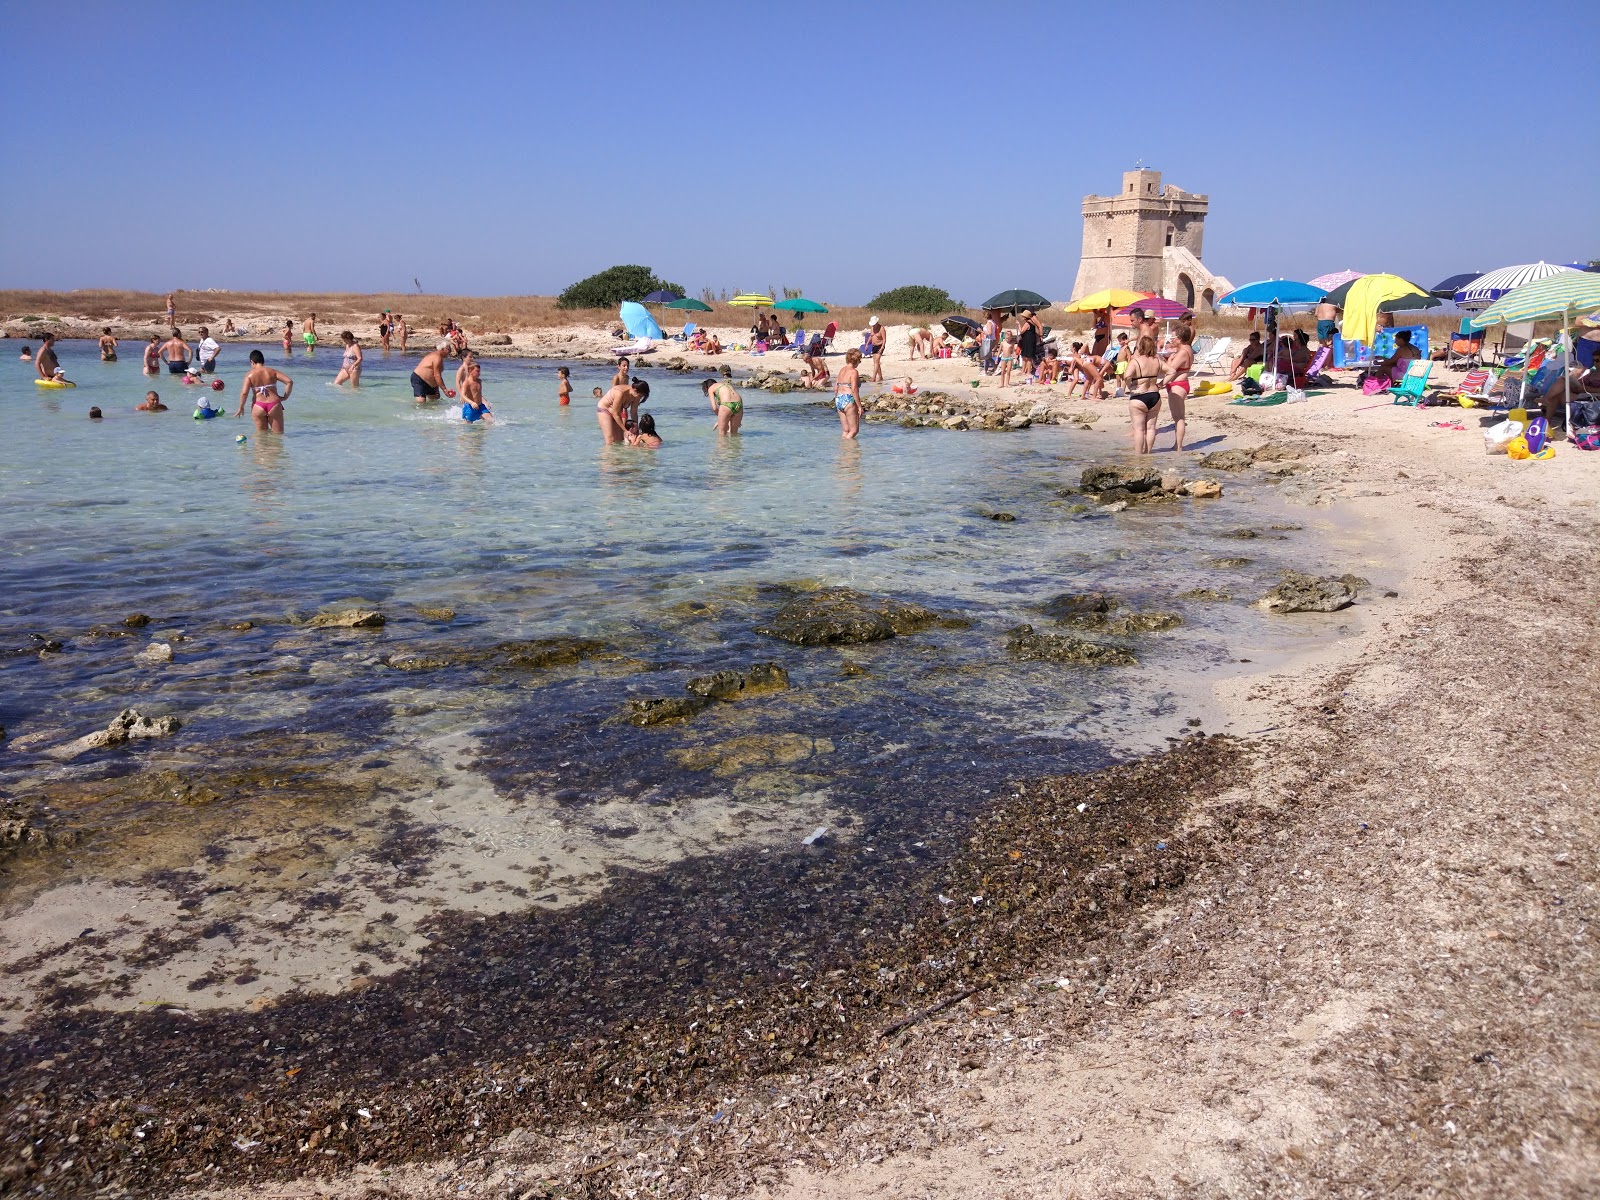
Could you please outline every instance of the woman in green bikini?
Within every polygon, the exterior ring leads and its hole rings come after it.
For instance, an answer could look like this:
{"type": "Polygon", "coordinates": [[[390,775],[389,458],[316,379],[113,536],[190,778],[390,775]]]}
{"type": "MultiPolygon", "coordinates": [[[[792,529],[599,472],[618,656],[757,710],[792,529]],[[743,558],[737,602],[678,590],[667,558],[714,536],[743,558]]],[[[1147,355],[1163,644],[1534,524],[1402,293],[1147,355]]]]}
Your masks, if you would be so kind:
{"type": "Polygon", "coordinates": [[[740,433],[744,404],[741,394],[726,380],[715,381],[708,379],[702,382],[702,390],[709,400],[714,413],[719,437],[740,433]]]}

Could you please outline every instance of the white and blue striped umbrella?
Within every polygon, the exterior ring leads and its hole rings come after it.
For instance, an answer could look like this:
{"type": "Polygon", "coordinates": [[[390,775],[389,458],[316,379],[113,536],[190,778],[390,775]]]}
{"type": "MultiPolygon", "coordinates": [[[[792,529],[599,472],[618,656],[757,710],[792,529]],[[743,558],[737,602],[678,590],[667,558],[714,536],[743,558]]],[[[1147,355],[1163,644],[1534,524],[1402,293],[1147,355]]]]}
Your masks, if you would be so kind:
{"type": "Polygon", "coordinates": [[[1531,282],[1573,271],[1571,267],[1541,261],[1537,263],[1505,267],[1482,275],[1454,293],[1454,301],[1458,306],[1468,309],[1483,309],[1508,293],[1531,282]]]}

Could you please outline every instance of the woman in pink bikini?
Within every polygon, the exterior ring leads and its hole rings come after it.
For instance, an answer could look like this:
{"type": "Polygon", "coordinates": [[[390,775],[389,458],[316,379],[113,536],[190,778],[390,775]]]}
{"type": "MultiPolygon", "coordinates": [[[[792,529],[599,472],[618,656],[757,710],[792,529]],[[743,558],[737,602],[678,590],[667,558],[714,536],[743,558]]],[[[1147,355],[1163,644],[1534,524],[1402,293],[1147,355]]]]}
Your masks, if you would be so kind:
{"type": "Polygon", "coordinates": [[[1168,406],[1175,423],[1175,450],[1181,452],[1184,448],[1186,402],[1192,386],[1190,377],[1194,361],[1192,346],[1194,334],[1192,326],[1180,322],[1176,332],[1177,344],[1166,361],[1167,374],[1166,389],[1168,406]]]}
{"type": "Polygon", "coordinates": [[[266,366],[261,350],[251,350],[249,357],[251,367],[242,384],[236,418],[243,416],[247,400],[251,406],[251,414],[258,432],[272,431],[281,435],[284,431],[284,415],[283,402],[293,393],[293,380],[279,371],[266,366]],[[281,396],[278,390],[279,382],[286,386],[281,396]]]}

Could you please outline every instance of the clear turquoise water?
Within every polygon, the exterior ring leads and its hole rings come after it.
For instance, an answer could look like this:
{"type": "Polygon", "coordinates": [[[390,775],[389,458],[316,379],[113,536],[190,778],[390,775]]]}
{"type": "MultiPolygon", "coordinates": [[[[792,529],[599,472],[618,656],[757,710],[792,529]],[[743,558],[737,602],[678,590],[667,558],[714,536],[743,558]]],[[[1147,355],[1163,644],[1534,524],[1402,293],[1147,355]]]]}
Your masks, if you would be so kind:
{"type": "MultiPolygon", "coordinates": [[[[839,787],[872,773],[1027,772],[1082,766],[1156,743],[1185,715],[1176,680],[1238,659],[1246,649],[1326,636],[1329,622],[1274,623],[1242,605],[1175,604],[1172,594],[1202,584],[1253,596],[1281,565],[1322,566],[1323,542],[1310,532],[1238,543],[1217,536],[1234,527],[1304,519],[1233,479],[1222,501],[1074,518],[1054,491],[1126,445],[1119,435],[1043,427],[1018,434],[957,434],[868,423],[859,444],[842,443],[832,411],[811,398],[750,392],[744,436],[718,440],[695,377],[650,370],[652,411],[667,443],[656,451],[601,446],[589,393],[610,371],[574,363],[575,404],[557,407],[554,362],[486,360],[484,390],[500,422],[468,427],[449,408],[417,411],[405,380],[415,360],[370,353],[360,393],[332,388],[338,352],[267,356],[297,380],[281,440],[231,417],[247,347],[224,347],[225,419],[192,421],[195,388],[142,376],[133,343],[119,364],[100,364],[89,343],[66,343],[61,357],[76,390],[37,390],[12,341],[0,366],[0,721],[12,735],[0,781],[41,768],[25,734],[89,732],[127,704],[185,717],[180,747],[247,759],[253,736],[272,731],[336,731],[365,750],[394,745],[429,689],[454,723],[483,738],[483,768],[509,788],[571,783],[574,739],[583,739],[589,792],[673,776],[662,749],[701,734],[605,724],[629,695],[678,693],[688,675],[765,658],[785,663],[796,687],[771,703],[766,724],[859,742],[862,753],[836,767],[839,787]],[[1097,671],[1008,662],[1002,634],[1023,621],[1047,627],[1036,606],[1059,592],[1090,589],[1184,612],[1185,628],[1139,641],[1140,667],[1097,671]],[[974,623],[847,651],[796,648],[753,632],[778,601],[757,587],[804,579],[918,600],[974,623]],[[397,651],[571,634],[601,639],[633,659],[637,671],[590,665],[513,682],[470,673],[418,676],[387,670],[382,659],[397,651]],[[285,618],[356,597],[391,616],[383,631],[309,634],[285,618]],[[139,666],[133,651],[172,632],[185,635],[170,666],[139,666]],[[153,619],[135,638],[90,636],[134,611],[153,619]],[[162,415],[132,412],[151,383],[173,410],[162,415]],[[411,605],[447,605],[459,614],[448,626],[418,618],[411,605]],[[1204,566],[1206,557],[1240,554],[1257,560],[1242,573],[1204,566]],[[990,508],[1017,514],[1009,525],[985,519],[990,508]],[[60,653],[37,654],[42,638],[63,642],[60,653]]],[[[126,768],[100,757],[65,769],[87,773],[126,768]]]]}

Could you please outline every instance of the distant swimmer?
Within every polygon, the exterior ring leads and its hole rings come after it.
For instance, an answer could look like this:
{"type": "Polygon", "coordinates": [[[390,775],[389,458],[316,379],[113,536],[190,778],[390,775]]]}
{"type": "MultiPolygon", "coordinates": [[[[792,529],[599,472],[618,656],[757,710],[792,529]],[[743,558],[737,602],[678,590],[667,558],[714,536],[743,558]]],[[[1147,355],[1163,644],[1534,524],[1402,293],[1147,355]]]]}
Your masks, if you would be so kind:
{"type": "Polygon", "coordinates": [[[317,343],[316,326],[316,315],[314,312],[309,314],[303,326],[302,338],[308,353],[313,352],[317,343]]]}
{"type": "Polygon", "coordinates": [[[461,416],[466,422],[473,423],[483,420],[493,421],[493,415],[483,398],[480,366],[474,359],[467,367],[467,372],[461,386],[462,405],[461,416]]]}
{"type": "Polygon", "coordinates": [[[69,383],[64,374],[54,348],[56,335],[52,333],[45,333],[42,338],[42,344],[35,358],[36,371],[39,379],[48,382],[69,383]]]}
{"type": "Polygon", "coordinates": [[[664,443],[656,430],[652,414],[645,414],[640,417],[636,428],[631,429],[624,434],[628,445],[646,448],[658,448],[664,443]]]}
{"type": "Polygon", "coordinates": [[[292,343],[294,323],[292,319],[286,319],[282,340],[282,346],[285,352],[292,352],[293,342],[292,343]]]}
{"type": "Polygon", "coordinates": [[[170,338],[161,346],[161,356],[166,362],[168,375],[183,375],[191,359],[190,351],[178,328],[172,328],[170,338]]]}
{"type": "Polygon", "coordinates": [[[341,369],[333,381],[335,385],[349,384],[359,390],[363,356],[362,350],[351,331],[345,331],[340,335],[344,348],[341,369]]]}
{"type": "Polygon", "coordinates": [[[444,388],[442,373],[444,361],[450,351],[450,342],[442,338],[436,348],[424,356],[411,374],[410,381],[417,404],[438,400],[444,388]]]}
{"type": "Polygon", "coordinates": [[[714,414],[718,435],[725,436],[740,433],[744,404],[742,396],[727,380],[707,380],[702,381],[702,391],[708,398],[714,414]]]}
{"type": "Polygon", "coordinates": [[[163,412],[168,411],[168,406],[161,402],[159,395],[155,390],[147,391],[144,401],[140,405],[136,406],[135,411],[144,412],[163,412]]]}
{"type": "Polygon", "coordinates": [[[861,417],[861,409],[859,401],[860,381],[859,365],[863,359],[859,348],[851,348],[846,355],[846,365],[839,370],[836,380],[834,401],[841,423],[843,439],[854,439],[858,437],[861,417]]]}
{"type": "Polygon", "coordinates": [[[98,340],[101,362],[117,362],[118,358],[116,350],[118,343],[117,339],[112,335],[110,327],[103,327],[103,332],[98,340]]]}
{"type": "Polygon", "coordinates": [[[161,343],[158,335],[151,335],[143,353],[143,373],[147,375],[157,375],[159,372],[161,343]]]}
{"type": "Polygon", "coordinates": [[[572,392],[569,369],[563,365],[557,369],[558,375],[558,401],[560,406],[569,406],[572,392]]]}
{"type": "Polygon", "coordinates": [[[266,366],[261,350],[252,350],[249,355],[251,367],[242,384],[236,418],[243,416],[247,400],[250,404],[252,417],[258,432],[272,431],[282,435],[284,431],[284,403],[292,393],[294,384],[292,379],[275,369],[266,366]],[[282,394],[277,391],[280,383],[285,385],[282,394]]]}
{"type": "Polygon", "coordinates": [[[22,348],[19,358],[20,361],[33,361],[33,353],[30,346],[25,344],[22,348]]]}

